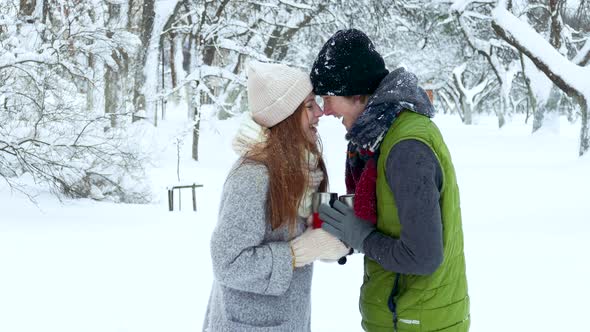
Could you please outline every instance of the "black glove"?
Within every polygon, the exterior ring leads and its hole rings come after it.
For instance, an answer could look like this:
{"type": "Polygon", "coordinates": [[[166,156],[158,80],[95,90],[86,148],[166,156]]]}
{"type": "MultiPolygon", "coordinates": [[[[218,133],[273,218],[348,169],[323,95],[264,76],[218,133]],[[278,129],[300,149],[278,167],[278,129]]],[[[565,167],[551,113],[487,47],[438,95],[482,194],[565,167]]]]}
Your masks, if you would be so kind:
{"type": "Polygon", "coordinates": [[[361,252],[364,252],[363,243],[367,236],[372,233],[377,228],[371,223],[355,216],[353,209],[352,209],[340,201],[334,201],[333,208],[326,204],[322,204],[319,209],[319,215],[321,220],[323,221],[322,228],[329,233],[337,237],[351,247],[361,252]]]}

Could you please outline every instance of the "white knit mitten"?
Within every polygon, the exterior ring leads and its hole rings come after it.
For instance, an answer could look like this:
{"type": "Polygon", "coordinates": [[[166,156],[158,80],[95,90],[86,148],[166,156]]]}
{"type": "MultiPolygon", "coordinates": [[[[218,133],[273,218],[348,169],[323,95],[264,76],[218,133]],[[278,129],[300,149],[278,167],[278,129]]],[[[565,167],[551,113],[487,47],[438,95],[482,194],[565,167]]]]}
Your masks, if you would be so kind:
{"type": "Polygon", "coordinates": [[[290,241],[290,245],[293,253],[294,261],[294,267],[301,267],[309,264],[318,259],[327,260],[337,260],[349,253],[349,248],[344,245],[340,240],[320,228],[316,229],[309,227],[305,232],[298,237],[290,241]]]}

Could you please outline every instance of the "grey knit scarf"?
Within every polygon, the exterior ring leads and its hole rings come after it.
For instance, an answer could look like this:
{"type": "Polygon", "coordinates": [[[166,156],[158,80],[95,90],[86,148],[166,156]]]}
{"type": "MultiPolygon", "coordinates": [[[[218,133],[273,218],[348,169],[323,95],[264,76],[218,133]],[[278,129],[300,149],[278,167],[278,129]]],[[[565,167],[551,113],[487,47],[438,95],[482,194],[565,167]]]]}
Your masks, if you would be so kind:
{"type": "Polygon", "coordinates": [[[375,92],[370,98],[364,111],[360,116],[346,135],[346,139],[359,148],[373,151],[377,151],[384,136],[401,111],[408,110],[430,117],[434,116],[435,111],[425,91],[417,85],[418,81],[416,76],[402,68],[398,68],[389,74],[384,78],[375,92]]]}

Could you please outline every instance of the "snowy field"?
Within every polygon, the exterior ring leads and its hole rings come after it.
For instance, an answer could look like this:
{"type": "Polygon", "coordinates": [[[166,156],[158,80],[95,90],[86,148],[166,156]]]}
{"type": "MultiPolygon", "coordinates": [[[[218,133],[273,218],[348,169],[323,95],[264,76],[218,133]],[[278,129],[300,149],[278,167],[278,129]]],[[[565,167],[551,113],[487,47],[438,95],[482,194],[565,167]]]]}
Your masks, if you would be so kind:
{"type": "MultiPolygon", "coordinates": [[[[183,194],[183,211],[168,212],[165,187],[176,182],[176,148],[170,135],[156,139],[165,142],[155,153],[161,164],[149,172],[158,203],[151,205],[123,205],[85,200],[67,200],[62,203],[41,190],[35,205],[18,193],[11,193],[4,182],[0,182],[0,332],[75,332],[84,331],[169,332],[200,331],[212,281],[209,253],[209,237],[215,224],[219,198],[224,178],[235,157],[229,143],[240,120],[233,120],[203,123],[200,153],[202,162],[190,161],[190,140],[188,135],[182,148],[186,157],[181,162],[181,183],[204,183],[197,191],[198,212],[191,211],[188,191],[183,194]]],[[[471,299],[472,331],[590,331],[586,317],[590,295],[588,254],[590,250],[590,158],[577,158],[579,126],[562,121],[560,134],[545,132],[532,135],[522,118],[516,118],[500,131],[494,118],[482,118],[473,126],[462,126],[458,117],[440,115],[435,118],[445,136],[454,159],[461,191],[469,288],[471,299]]],[[[317,331],[361,331],[357,299],[362,277],[362,257],[356,254],[344,265],[316,263],[312,291],[312,330],[317,331]]],[[[344,192],[343,178],[344,130],[338,120],[328,116],[319,121],[333,191],[344,192]]],[[[175,122],[170,120],[168,132],[174,133],[175,122]]]]}

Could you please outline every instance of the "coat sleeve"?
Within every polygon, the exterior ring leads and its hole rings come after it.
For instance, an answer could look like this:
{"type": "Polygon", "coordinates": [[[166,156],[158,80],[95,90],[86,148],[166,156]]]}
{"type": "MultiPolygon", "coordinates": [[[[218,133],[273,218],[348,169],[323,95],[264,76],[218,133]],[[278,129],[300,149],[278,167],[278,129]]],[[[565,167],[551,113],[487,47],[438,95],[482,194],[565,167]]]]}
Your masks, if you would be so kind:
{"type": "Polygon", "coordinates": [[[363,243],[365,254],[375,260],[387,270],[407,274],[426,275],[431,274],[441,265],[443,258],[443,244],[441,210],[439,202],[442,183],[442,171],[434,152],[425,144],[416,140],[406,140],[396,144],[387,156],[386,173],[387,182],[395,198],[400,222],[402,228],[400,238],[394,238],[377,231],[368,236],[363,243]]]}
{"type": "Polygon", "coordinates": [[[291,250],[288,241],[265,242],[265,236],[267,224],[266,215],[266,208],[268,185],[268,174],[264,165],[243,164],[230,173],[226,181],[222,195],[217,225],[212,235],[211,242],[211,254],[214,276],[217,281],[224,286],[242,291],[268,295],[281,295],[289,288],[293,272],[291,250]]]}

